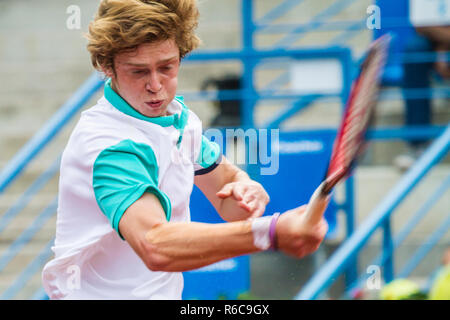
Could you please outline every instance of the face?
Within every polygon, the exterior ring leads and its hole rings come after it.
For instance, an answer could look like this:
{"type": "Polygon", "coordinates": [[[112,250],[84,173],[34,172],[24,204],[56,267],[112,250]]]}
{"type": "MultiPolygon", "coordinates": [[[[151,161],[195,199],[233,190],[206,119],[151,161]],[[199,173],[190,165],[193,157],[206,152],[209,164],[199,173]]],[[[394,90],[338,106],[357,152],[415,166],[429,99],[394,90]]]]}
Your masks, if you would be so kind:
{"type": "Polygon", "coordinates": [[[170,102],[174,99],[177,88],[177,79],[180,62],[179,50],[174,40],[171,39],[159,42],[140,45],[134,52],[124,52],[117,55],[114,60],[115,73],[110,70],[105,71],[106,75],[112,79],[111,85],[113,89],[136,110],[147,117],[157,117],[167,115],[167,108],[170,102]]]}

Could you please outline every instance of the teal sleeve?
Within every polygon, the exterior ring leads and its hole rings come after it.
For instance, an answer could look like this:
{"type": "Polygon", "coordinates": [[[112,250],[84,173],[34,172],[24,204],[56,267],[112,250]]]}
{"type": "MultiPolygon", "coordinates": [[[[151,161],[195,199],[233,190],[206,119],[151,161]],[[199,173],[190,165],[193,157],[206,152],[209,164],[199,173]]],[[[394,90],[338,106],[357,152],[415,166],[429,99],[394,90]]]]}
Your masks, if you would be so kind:
{"type": "Polygon", "coordinates": [[[203,135],[202,136],[200,153],[196,161],[196,168],[195,175],[199,175],[207,173],[213,170],[219,163],[221,159],[222,154],[220,150],[220,146],[216,143],[211,141],[203,135]]]}
{"type": "Polygon", "coordinates": [[[93,168],[93,187],[97,203],[101,210],[110,221],[112,226],[119,234],[123,238],[119,231],[119,222],[127,208],[142,196],[146,192],[150,192],[156,195],[165,211],[167,220],[170,220],[171,210],[171,205],[170,200],[167,195],[158,188],[158,168],[156,158],[152,148],[148,145],[140,143],[136,143],[130,140],[124,140],[119,143],[104,150],[99,154],[95,161],[93,168]]]}

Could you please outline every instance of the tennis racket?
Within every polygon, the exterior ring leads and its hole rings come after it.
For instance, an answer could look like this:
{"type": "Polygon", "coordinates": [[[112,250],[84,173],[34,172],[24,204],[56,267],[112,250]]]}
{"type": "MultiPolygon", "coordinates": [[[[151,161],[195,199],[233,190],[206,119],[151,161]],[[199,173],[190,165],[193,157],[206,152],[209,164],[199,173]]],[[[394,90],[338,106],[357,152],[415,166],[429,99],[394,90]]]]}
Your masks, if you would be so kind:
{"type": "Polygon", "coordinates": [[[371,44],[361,65],[359,74],[353,83],[333,147],[331,158],[327,169],[325,178],[318,188],[315,190],[308,203],[306,211],[306,219],[312,224],[316,224],[320,221],[329,201],[329,195],[337,183],[348,177],[356,163],[357,158],[361,155],[366,145],[365,135],[373,117],[375,107],[378,98],[380,83],[380,77],[384,68],[390,39],[388,34],[377,39],[371,44]]]}

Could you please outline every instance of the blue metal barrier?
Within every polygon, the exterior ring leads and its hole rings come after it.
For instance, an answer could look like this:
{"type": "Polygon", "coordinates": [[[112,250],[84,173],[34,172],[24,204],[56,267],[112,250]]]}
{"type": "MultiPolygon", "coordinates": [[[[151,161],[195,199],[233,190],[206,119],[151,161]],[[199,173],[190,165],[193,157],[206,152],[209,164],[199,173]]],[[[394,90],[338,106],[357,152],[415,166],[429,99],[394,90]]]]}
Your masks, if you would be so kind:
{"type": "MultiPolygon", "coordinates": [[[[0,193],[4,192],[13,181],[18,178],[28,165],[53,139],[70,120],[102,86],[103,82],[98,73],[94,72],[72,96],[55,114],[46,124],[9,162],[5,167],[0,174],[0,193]]],[[[59,169],[60,157],[58,157],[48,169],[38,177],[24,193],[19,198],[0,218],[0,233],[4,230],[23,209],[38,191],[43,188],[59,169]]],[[[56,198],[36,219],[6,250],[0,257],[0,270],[2,270],[20,251],[56,212],[56,198]]],[[[13,297],[26,281],[42,266],[45,261],[51,254],[50,246],[48,244],[42,251],[37,258],[30,263],[19,277],[3,294],[1,298],[6,299],[13,297]]]]}
{"type": "Polygon", "coordinates": [[[35,156],[46,146],[65,125],[85,104],[98,90],[103,85],[103,81],[99,77],[98,73],[94,72],[84,83],[54,115],[39,132],[34,135],[26,144],[7,164],[0,173],[0,193],[2,193],[14,179],[18,177],[35,156]]]}
{"type": "Polygon", "coordinates": [[[424,242],[421,246],[414,254],[399,273],[398,276],[400,278],[407,278],[410,274],[425,257],[428,253],[437,243],[450,229],[450,210],[445,215],[447,218],[440,225],[424,242]]]}
{"type": "Polygon", "coordinates": [[[25,207],[31,200],[46,184],[56,173],[59,169],[60,161],[60,156],[44,173],[42,173],[31,185],[19,198],[0,218],[0,234],[9,224],[25,207]]]}
{"type": "Polygon", "coordinates": [[[0,271],[4,269],[7,264],[14,258],[27,243],[29,243],[32,238],[52,216],[56,214],[57,202],[57,198],[55,198],[37,217],[29,227],[20,234],[0,257],[0,271]]]}
{"type": "MultiPolygon", "coordinates": [[[[417,225],[426,215],[432,207],[444,194],[450,187],[450,175],[431,195],[429,198],[419,209],[399,232],[392,242],[386,236],[386,245],[382,252],[369,264],[380,266],[385,265],[392,262],[390,260],[394,252],[401,244],[417,225]]],[[[355,289],[361,287],[363,283],[370,275],[366,273],[363,273],[356,282],[351,284],[347,289],[347,291],[344,297],[351,298],[350,293],[355,289]]],[[[387,270],[386,273],[387,278],[392,278],[393,274],[392,270],[387,270]]],[[[406,276],[405,272],[399,272],[397,277],[402,277],[406,276]]],[[[436,244],[434,242],[424,241],[424,245],[436,244]]],[[[388,232],[388,226],[383,226],[387,229],[384,231],[388,232]]],[[[413,270],[416,265],[411,264],[413,270]]]]}
{"type": "MultiPolygon", "coordinates": [[[[0,299],[5,300],[14,298],[21,289],[23,288],[33,275],[40,271],[45,262],[51,257],[52,253],[51,248],[54,243],[54,239],[50,240],[32,261],[25,268],[19,276],[10,287],[7,288],[0,297],[0,299]]],[[[45,297],[41,294],[39,300],[41,300],[45,297]]]]}
{"type": "Polygon", "coordinates": [[[313,31],[318,28],[322,25],[325,24],[325,20],[330,18],[334,16],[350,5],[356,1],[353,0],[339,0],[332,3],[331,5],[314,17],[312,19],[307,26],[296,27],[288,33],[288,35],[278,42],[275,46],[280,47],[287,46],[292,44],[299,40],[304,33],[309,31],[313,31]]]}
{"type": "MultiPolygon", "coordinates": [[[[438,138],[408,172],[397,184],[389,194],[375,209],[350,238],[341,245],[333,255],[319,271],[303,288],[294,298],[302,300],[315,299],[338,278],[354,255],[358,253],[377,229],[384,226],[389,220],[394,210],[430,169],[446,155],[450,147],[450,124],[439,138],[438,138]]],[[[390,235],[390,228],[385,228],[387,245],[385,248],[392,248],[392,238],[390,235]]],[[[391,274],[387,276],[391,279],[391,274]]]]}

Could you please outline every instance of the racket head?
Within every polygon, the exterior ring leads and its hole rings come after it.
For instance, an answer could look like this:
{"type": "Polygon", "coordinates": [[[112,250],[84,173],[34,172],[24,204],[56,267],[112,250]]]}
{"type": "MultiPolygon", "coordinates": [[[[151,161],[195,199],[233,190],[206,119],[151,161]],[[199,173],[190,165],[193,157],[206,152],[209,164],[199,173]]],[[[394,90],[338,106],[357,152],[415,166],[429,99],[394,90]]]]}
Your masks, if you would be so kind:
{"type": "Polygon", "coordinates": [[[366,136],[367,130],[373,120],[375,107],[377,103],[380,86],[380,80],[386,61],[389,44],[391,37],[388,35],[384,35],[376,40],[371,44],[363,61],[360,67],[360,71],[352,85],[349,97],[347,101],[343,115],[334,144],[330,160],[322,190],[323,194],[328,194],[338,182],[347,177],[356,163],[356,161],[362,153],[366,145],[366,136]]]}

